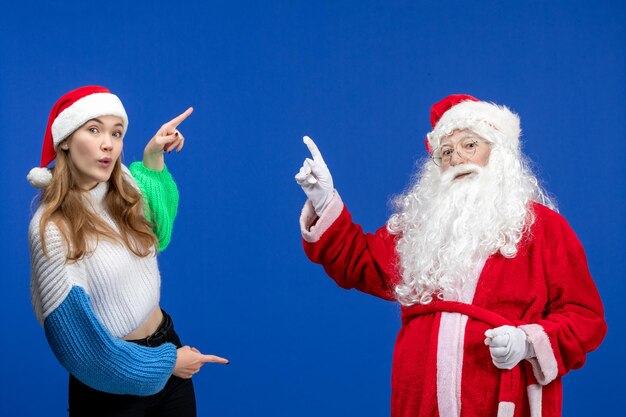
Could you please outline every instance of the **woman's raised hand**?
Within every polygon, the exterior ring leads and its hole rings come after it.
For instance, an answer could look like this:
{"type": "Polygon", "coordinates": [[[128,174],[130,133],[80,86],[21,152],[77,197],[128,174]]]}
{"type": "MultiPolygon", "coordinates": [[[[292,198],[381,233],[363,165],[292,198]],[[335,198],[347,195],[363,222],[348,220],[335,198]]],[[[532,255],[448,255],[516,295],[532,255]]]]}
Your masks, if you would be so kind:
{"type": "Polygon", "coordinates": [[[177,153],[184,147],[184,137],[177,127],[193,112],[193,108],[189,107],[186,111],[163,125],[156,133],[153,138],[149,141],[144,150],[143,165],[150,169],[158,171],[162,171],[164,167],[164,152],[170,152],[175,149],[177,153]]]}

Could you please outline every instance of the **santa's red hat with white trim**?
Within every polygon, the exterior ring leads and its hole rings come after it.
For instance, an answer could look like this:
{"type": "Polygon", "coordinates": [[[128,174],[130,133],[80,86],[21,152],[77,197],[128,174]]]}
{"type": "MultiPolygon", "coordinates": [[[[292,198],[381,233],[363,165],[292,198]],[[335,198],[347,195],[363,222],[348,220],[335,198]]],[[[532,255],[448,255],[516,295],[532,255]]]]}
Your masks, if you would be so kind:
{"type": "Polygon", "coordinates": [[[28,181],[36,188],[44,188],[51,182],[52,174],[47,167],[56,157],[56,151],[59,144],[81,126],[91,119],[101,116],[116,116],[122,119],[125,132],[128,125],[128,118],[125,110],[119,98],[104,87],[98,86],[85,86],[68,92],[59,99],[52,108],[44,137],[40,167],[32,168],[27,177],[28,181]]]}
{"type": "Polygon", "coordinates": [[[517,147],[521,133],[519,116],[504,106],[482,101],[472,96],[464,94],[455,94],[446,97],[432,106],[430,118],[433,130],[427,134],[425,144],[429,154],[439,146],[442,138],[451,134],[456,130],[469,129],[489,142],[504,146],[517,147]]]}

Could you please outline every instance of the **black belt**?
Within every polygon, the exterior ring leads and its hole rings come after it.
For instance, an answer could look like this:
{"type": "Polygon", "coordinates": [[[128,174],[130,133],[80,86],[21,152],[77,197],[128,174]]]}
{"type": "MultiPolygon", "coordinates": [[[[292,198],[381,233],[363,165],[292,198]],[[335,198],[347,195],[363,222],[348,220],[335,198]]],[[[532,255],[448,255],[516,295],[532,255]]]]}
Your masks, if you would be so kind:
{"type": "Polygon", "coordinates": [[[134,340],[128,340],[128,341],[139,345],[151,347],[156,347],[161,345],[172,340],[174,333],[173,323],[171,318],[166,312],[162,310],[163,315],[163,319],[161,323],[155,332],[146,338],[134,340]]]}

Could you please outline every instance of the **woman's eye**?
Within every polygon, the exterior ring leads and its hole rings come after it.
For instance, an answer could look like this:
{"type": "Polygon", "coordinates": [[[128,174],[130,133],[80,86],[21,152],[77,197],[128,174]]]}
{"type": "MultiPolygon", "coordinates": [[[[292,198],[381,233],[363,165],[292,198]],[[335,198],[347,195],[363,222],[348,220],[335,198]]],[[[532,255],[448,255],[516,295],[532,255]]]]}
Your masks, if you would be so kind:
{"type": "Polygon", "coordinates": [[[120,131],[115,131],[114,133],[113,131],[113,136],[117,138],[121,138],[122,136],[122,132],[120,131]]]}
{"type": "Polygon", "coordinates": [[[97,132],[98,134],[98,129],[95,127],[90,127],[88,130],[92,133],[96,134],[97,132]]]}

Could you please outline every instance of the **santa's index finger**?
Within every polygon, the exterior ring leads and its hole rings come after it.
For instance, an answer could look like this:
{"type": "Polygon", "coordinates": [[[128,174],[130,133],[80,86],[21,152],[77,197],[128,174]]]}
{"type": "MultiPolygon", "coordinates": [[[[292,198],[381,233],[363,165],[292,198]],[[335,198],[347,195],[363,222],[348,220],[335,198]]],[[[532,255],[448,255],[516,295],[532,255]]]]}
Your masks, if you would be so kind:
{"type": "Polygon", "coordinates": [[[174,129],[182,123],[193,111],[193,107],[189,107],[186,111],[181,114],[165,124],[168,128],[172,128],[174,129]]]}
{"type": "Polygon", "coordinates": [[[307,136],[303,136],[303,141],[306,145],[310,152],[312,156],[314,161],[323,164],[325,164],[324,160],[317,146],[311,138],[307,136]]]}

